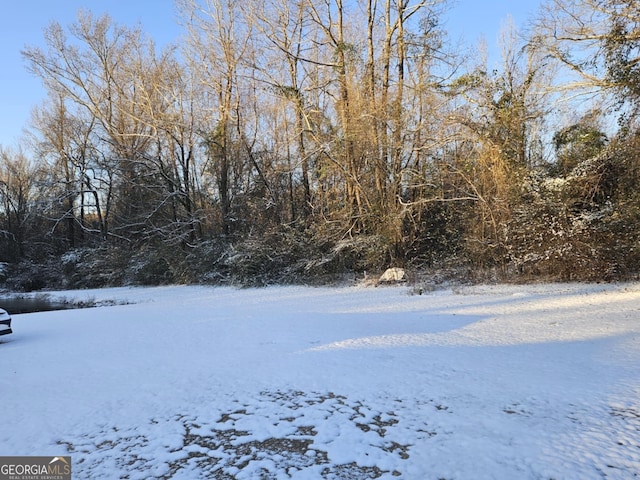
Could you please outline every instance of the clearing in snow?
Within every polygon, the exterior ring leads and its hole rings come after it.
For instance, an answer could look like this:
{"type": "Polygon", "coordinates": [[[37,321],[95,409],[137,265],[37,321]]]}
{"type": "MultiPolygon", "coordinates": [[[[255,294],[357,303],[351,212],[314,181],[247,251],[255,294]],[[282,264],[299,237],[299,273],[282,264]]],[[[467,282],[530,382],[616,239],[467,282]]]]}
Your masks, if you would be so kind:
{"type": "Polygon", "coordinates": [[[74,478],[90,479],[371,479],[640,479],[640,284],[602,285],[470,286],[412,296],[407,288],[327,288],[279,287],[260,289],[189,287],[127,288],[51,293],[69,299],[112,303],[98,308],[13,315],[13,334],[0,337],[0,451],[2,455],[72,455],[74,478]]]}

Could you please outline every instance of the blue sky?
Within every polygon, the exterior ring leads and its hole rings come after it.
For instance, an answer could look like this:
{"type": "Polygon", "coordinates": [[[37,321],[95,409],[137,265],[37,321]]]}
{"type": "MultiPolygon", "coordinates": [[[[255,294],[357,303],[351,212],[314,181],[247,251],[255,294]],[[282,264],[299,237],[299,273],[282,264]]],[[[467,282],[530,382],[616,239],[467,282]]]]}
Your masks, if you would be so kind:
{"type": "MultiPolygon", "coordinates": [[[[45,94],[39,80],[26,71],[20,51],[26,45],[43,45],[43,30],[53,19],[65,26],[73,22],[79,8],[85,8],[96,14],[109,13],[116,22],[129,25],[141,23],[143,30],[150,34],[159,45],[172,41],[180,35],[180,29],[176,23],[176,10],[173,0],[10,0],[4,6],[0,19],[0,64],[2,68],[0,75],[0,146],[14,146],[18,144],[24,127],[29,123],[32,108],[44,100],[45,94]]],[[[496,40],[501,24],[509,14],[518,26],[524,25],[529,16],[537,11],[541,0],[496,0],[492,1],[474,0],[451,0],[452,4],[446,16],[446,26],[453,38],[462,37],[471,44],[476,44],[480,36],[485,38],[490,50],[495,50],[496,40]]]]}

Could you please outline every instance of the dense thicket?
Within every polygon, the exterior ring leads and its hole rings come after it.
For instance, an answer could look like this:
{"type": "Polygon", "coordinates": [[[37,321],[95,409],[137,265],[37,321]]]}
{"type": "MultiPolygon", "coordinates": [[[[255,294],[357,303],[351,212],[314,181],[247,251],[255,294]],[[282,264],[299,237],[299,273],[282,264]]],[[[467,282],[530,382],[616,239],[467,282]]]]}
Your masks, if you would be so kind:
{"type": "Polygon", "coordinates": [[[50,96],[34,110],[29,139],[18,149],[0,148],[0,256],[9,287],[29,289],[56,286],[80,287],[132,283],[206,282],[260,285],[275,282],[321,282],[402,265],[421,272],[453,272],[466,278],[610,280],[635,277],[640,271],[639,235],[640,107],[640,8],[630,0],[549,0],[525,36],[508,25],[503,34],[501,60],[496,68],[479,49],[465,53],[453,48],[440,22],[446,9],[443,0],[322,0],[252,0],[241,4],[228,0],[178,0],[185,35],[182,42],[159,50],[144,32],[82,10],[70,27],[52,23],[44,33],[44,47],[28,46],[22,51],[29,69],[45,83],[50,96]]]}

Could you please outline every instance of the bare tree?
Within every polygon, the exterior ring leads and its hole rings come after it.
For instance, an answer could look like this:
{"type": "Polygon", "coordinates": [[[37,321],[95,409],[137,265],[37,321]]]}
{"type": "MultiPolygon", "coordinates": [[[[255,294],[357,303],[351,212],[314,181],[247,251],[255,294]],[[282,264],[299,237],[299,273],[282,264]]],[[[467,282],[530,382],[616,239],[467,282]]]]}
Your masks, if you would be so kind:
{"type": "MultiPolygon", "coordinates": [[[[315,33],[312,28],[309,6],[305,1],[296,1],[286,2],[274,1],[256,2],[253,13],[258,20],[256,25],[265,40],[262,56],[266,57],[265,61],[255,63],[261,80],[271,92],[284,102],[284,128],[288,135],[291,129],[292,141],[285,140],[289,186],[291,218],[296,219],[296,204],[294,184],[294,174],[298,170],[303,191],[302,212],[305,218],[311,213],[312,199],[310,176],[310,160],[314,153],[314,130],[308,96],[310,91],[318,86],[311,83],[308,69],[318,67],[306,57],[314,46],[315,33]],[[289,107],[293,110],[293,118],[290,122],[286,111],[289,107]],[[284,63],[285,69],[280,68],[284,63]]],[[[272,135],[278,136],[278,132],[273,130],[272,135]]]]}
{"type": "Polygon", "coordinates": [[[41,107],[34,109],[32,117],[35,151],[40,161],[47,165],[49,174],[48,185],[41,185],[42,190],[48,192],[50,204],[61,206],[59,213],[51,211],[54,230],[64,223],[67,233],[68,245],[72,248],[78,246],[83,242],[85,234],[94,233],[104,241],[108,235],[109,208],[112,190],[108,175],[104,171],[99,157],[94,129],[96,119],[85,112],[68,110],[70,106],[61,95],[51,97],[41,107]]]}
{"type": "Polygon", "coordinates": [[[586,93],[616,93],[619,100],[636,103],[640,98],[640,87],[637,79],[640,72],[640,32],[637,27],[640,22],[640,10],[636,2],[625,0],[549,0],[545,5],[535,26],[534,40],[565,68],[569,74],[566,81],[561,86],[564,91],[569,93],[579,91],[586,93]]]}
{"type": "Polygon", "coordinates": [[[474,206],[468,219],[468,244],[478,262],[501,263],[505,261],[505,226],[510,221],[513,209],[520,204],[524,184],[530,171],[542,162],[540,144],[543,132],[541,128],[549,111],[548,68],[539,51],[531,47],[525,48],[512,24],[507,24],[502,33],[502,68],[490,70],[485,60],[452,83],[453,91],[462,101],[453,116],[462,128],[460,134],[466,148],[453,157],[449,172],[458,193],[454,197],[471,202],[474,206]]]}
{"type": "Polygon", "coordinates": [[[251,33],[242,17],[240,5],[230,0],[183,0],[179,4],[188,33],[187,54],[191,68],[203,86],[201,99],[210,111],[200,128],[211,159],[210,171],[215,175],[224,233],[231,233],[233,221],[232,214],[232,203],[235,186],[234,176],[241,173],[242,169],[240,156],[241,147],[238,141],[238,133],[242,131],[239,84],[243,56],[247,55],[250,48],[251,33]]]}
{"type": "Polygon", "coordinates": [[[36,224],[36,219],[38,212],[37,186],[42,172],[22,151],[18,152],[0,147],[0,254],[4,262],[14,262],[20,260],[26,255],[28,247],[36,245],[38,238],[43,238],[43,232],[39,231],[36,224]]]}
{"type": "MultiPolygon", "coordinates": [[[[60,99],[55,110],[43,111],[38,122],[43,141],[58,158],[57,164],[71,166],[80,179],[73,178],[70,168],[64,178],[80,183],[67,190],[67,212],[69,227],[80,218],[72,213],[78,202],[81,216],[88,211],[87,194],[92,198],[91,211],[97,218],[104,239],[109,235],[127,239],[160,237],[163,241],[172,243],[194,241],[199,224],[196,213],[198,172],[195,156],[197,145],[194,91],[188,77],[179,73],[185,69],[179,64],[173,47],[158,53],[153,42],[139,30],[118,26],[106,15],[98,18],[81,11],[76,22],[67,29],[74,39],[68,39],[65,29],[53,22],[44,34],[48,50],[29,47],[23,53],[32,71],[42,78],[52,98],[60,99]]],[[[80,220],[79,226],[85,230],[88,226],[80,220]]]]}
{"type": "MultiPolygon", "coordinates": [[[[131,222],[127,217],[136,203],[134,181],[138,174],[142,152],[146,151],[150,142],[149,127],[141,113],[141,103],[137,96],[140,90],[138,81],[130,75],[136,54],[140,52],[142,37],[141,31],[116,26],[107,15],[96,19],[89,13],[81,11],[78,15],[78,21],[68,28],[74,39],[69,40],[65,31],[59,24],[53,23],[45,30],[45,40],[49,50],[28,46],[23,52],[31,70],[41,78],[53,97],[63,99],[65,103],[73,103],[83,112],[80,117],[84,122],[88,119],[96,136],[101,139],[102,167],[106,170],[108,199],[115,188],[120,188],[118,198],[123,209],[119,213],[122,222],[130,226],[131,222]]],[[[49,133],[50,144],[56,144],[59,151],[62,146],[61,139],[51,142],[54,134],[49,133]]]]}

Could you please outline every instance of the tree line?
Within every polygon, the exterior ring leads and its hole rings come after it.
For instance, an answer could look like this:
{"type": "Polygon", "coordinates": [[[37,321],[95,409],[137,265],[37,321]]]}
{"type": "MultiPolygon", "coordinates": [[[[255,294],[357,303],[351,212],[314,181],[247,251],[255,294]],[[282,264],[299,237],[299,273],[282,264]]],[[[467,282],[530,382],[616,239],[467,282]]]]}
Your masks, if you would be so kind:
{"type": "Polygon", "coordinates": [[[448,37],[443,19],[448,7],[445,0],[250,0],[177,0],[182,40],[160,49],[141,28],[116,24],[110,17],[81,10],[74,24],[64,27],[53,21],[44,32],[44,46],[26,46],[22,52],[27,66],[45,84],[49,97],[34,109],[28,135],[19,149],[0,147],[0,259],[10,286],[27,289],[53,285],[94,286],[128,283],[197,282],[259,284],[274,282],[324,281],[349,272],[359,275],[401,265],[417,271],[450,271],[468,278],[592,280],[634,278],[638,272],[639,196],[640,8],[631,0],[548,0],[524,34],[507,24],[502,32],[501,59],[494,67],[482,45],[462,50],[448,37]]]}

